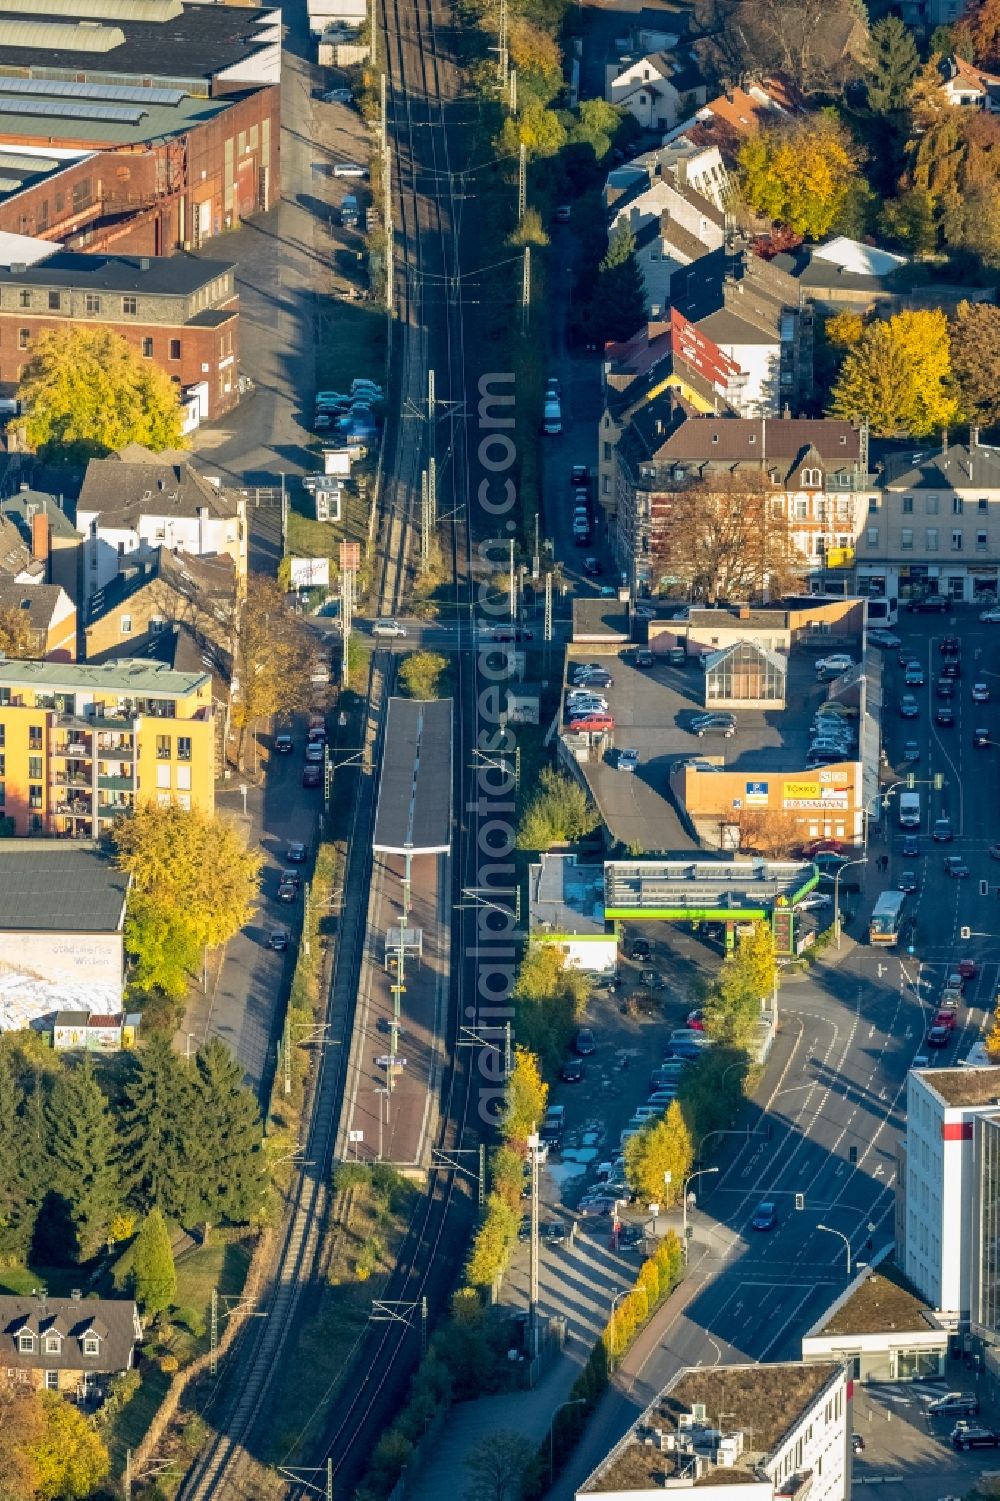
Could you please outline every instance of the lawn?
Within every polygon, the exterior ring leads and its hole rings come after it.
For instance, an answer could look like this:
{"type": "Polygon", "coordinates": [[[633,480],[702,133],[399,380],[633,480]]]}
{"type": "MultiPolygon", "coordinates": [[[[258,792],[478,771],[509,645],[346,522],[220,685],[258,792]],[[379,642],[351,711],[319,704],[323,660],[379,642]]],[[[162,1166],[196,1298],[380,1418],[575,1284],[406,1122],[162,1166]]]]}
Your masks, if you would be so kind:
{"type": "MultiPolygon", "coordinates": [[[[361,545],[363,556],[367,546],[369,519],[372,503],[369,490],[369,497],[363,498],[353,491],[345,493],[340,523],[318,521],[298,508],[306,500],[297,498],[289,509],[287,535],[288,551],[292,556],[313,557],[331,557],[336,563],[339,558],[339,546],[342,541],[356,542],[361,545]]],[[[336,566],[331,572],[331,584],[336,574],[336,566]]]]}
{"type": "Polygon", "coordinates": [[[316,317],[316,377],[317,389],[348,392],[353,378],[366,378],[384,385],[386,370],[386,340],[387,326],[385,309],[370,303],[361,304],[330,298],[321,301],[316,317]]]}
{"type": "Polygon", "coordinates": [[[126,1451],[135,1449],[148,1428],[169,1386],[171,1377],[161,1370],[157,1360],[140,1361],[141,1384],[135,1396],[120,1411],[109,1425],[104,1437],[110,1453],[112,1476],[119,1477],[124,1472],[126,1451]]]}
{"type": "Polygon", "coordinates": [[[49,1268],[16,1265],[0,1269],[0,1292],[5,1295],[28,1296],[43,1287],[50,1297],[69,1297],[74,1289],[82,1288],[86,1292],[85,1272],[78,1268],[53,1267],[49,1268]]]}
{"type": "Polygon", "coordinates": [[[182,1364],[209,1348],[209,1326],[212,1288],[217,1287],[219,1294],[220,1337],[226,1310],[226,1300],[239,1294],[245,1282],[251,1255],[251,1244],[247,1241],[225,1243],[213,1238],[207,1246],[198,1246],[180,1255],[176,1263],[177,1279],[175,1310],[189,1310],[199,1328],[203,1328],[205,1333],[195,1333],[179,1324],[174,1324],[169,1346],[182,1364]]]}

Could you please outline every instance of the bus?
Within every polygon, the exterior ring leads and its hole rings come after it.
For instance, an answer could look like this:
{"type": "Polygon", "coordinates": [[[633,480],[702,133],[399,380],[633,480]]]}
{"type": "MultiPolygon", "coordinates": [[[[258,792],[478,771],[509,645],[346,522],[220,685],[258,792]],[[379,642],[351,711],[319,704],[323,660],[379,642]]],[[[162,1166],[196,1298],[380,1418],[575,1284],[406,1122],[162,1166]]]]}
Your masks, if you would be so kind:
{"type": "Polygon", "coordinates": [[[898,622],[898,599],[894,597],[878,596],[867,596],[867,622],[869,627],[890,628],[895,626],[898,622]]]}
{"type": "Polygon", "coordinates": [[[899,936],[902,910],[906,899],[905,894],[898,890],[887,890],[880,895],[872,912],[869,930],[869,941],[873,944],[896,945],[899,936]]]}

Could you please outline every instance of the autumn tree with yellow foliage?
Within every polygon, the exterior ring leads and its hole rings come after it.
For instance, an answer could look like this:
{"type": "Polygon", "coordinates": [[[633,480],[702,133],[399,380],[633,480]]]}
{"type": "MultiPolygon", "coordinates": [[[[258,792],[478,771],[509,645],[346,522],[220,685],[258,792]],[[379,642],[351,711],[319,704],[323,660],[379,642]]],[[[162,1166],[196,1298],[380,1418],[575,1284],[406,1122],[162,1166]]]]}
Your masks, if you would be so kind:
{"type": "Polygon", "coordinates": [[[818,239],[827,233],[845,207],[859,177],[860,150],[843,126],[829,114],[821,113],[783,126],[754,133],[739,151],[740,186],[747,203],[758,212],[808,238],[818,239]]]}
{"type": "Polygon", "coordinates": [[[866,420],[873,435],[881,437],[924,437],[959,420],[960,408],[953,389],[948,321],[942,310],[903,311],[888,320],[872,323],[853,347],[849,349],[832,392],[831,415],[853,421],[866,420]]]}

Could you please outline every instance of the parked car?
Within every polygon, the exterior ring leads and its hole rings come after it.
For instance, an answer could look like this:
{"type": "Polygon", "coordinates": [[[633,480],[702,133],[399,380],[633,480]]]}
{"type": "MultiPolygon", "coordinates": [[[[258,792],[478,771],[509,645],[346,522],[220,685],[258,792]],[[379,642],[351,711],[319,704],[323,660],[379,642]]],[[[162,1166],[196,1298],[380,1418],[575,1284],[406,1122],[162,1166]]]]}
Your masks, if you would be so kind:
{"type": "Polygon", "coordinates": [[[288,949],[290,941],[290,934],[287,928],[282,927],[273,929],[269,932],[266,942],[267,949],[277,952],[282,952],[288,949]]]}
{"type": "Polygon", "coordinates": [[[596,1051],[596,1041],[592,1028],[583,1027],[578,1029],[574,1039],[574,1051],[581,1057],[592,1056],[596,1051]]]}
{"type": "Polygon", "coordinates": [[[882,649],[896,649],[900,644],[900,638],[887,630],[876,627],[868,631],[867,636],[868,642],[882,649]]]}
{"type": "Polygon", "coordinates": [[[751,1220],[751,1228],[756,1231],[769,1231],[777,1228],[779,1221],[775,1204],[770,1201],[764,1201],[758,1207],[751,1220]]]}
{"type": "Polygon", "coordinates": [[[296,899],[299,889],[299,880],[298,873],[293,870],[283,870],[280,878],[277,895],[280,902],[291,903],[296,899]]]}
{"type": "Polygon", "coordinates": [[[350,104],[353,100],[353,94],[351,90],[347,88],[335,88],[324,93],[320,96],[323,102],[333,103],[350,104]]]}
{"type": "Polygon", "coordinates": [[[573,663],[568,670],[568,674],[570,682],[577,682],[582,680],[583,676],[592,673],[600,673],[606,670],[600,663],[573,663]]]}
{"type": "Polygon", "coordinates": [[[955,1391],[951,1391],[931,1401],[927,1406],[928,1413],[932,1415],[976,1416],[979,1411],[979,1400],[974,1394],[955,1391]]]}
{"type": "Polygon", "coordinates": [[[726,738],[733,738],[737,732],[736,723],[731,719],[718,715],[712,715],[699,722],[692,732],[700,738],[704,738],[707,735],[720,735],[726,738]]]}
{"type": "Polygon", "coordinates": [[[923,596],[912,598],[907,602],[907,609],[917,613],[946,613],[953,603],[947,597],[935,594],[928,594],[923,596]]]}
{"type": "Polygon", "coordinates": [[[982,623],[996,624],[1000,624],[1000,608],[996,607],[985,611],[980,614],[979,618],[982,623]]]}
{"type": "Polygon", "coordinates": [[[687,1014],[685,1023],[687,1028],[695,1030],[704,1030],[705,1026],[704,1012],[700,1009],[695,1009],[687,1014]]]}
{"type": "Polygon", "coordinates": [[[333,175],[337,178],[363,178],[367,176],[367,169],[358,163],[348,161],[334,164],[333,175]]]}
{"type": "Polygon", "coordinates": [[[274,749],[277,754],[287,754],[291,753],[294,747],[293,737],[290,731],[286,730],[280,730],[275,734],[274,743],[274,749]]]}
{"type": "Polygon", "coordinates": [[[302,841],[290,841],[286,848],[285,855],[286,861],[290,864],[303,864],[307,862],[308,852],[306,843],[302,841]]]}
{"type": "Polygon", "coordinates": [[[919,713],[919,706],[916,699],[913,695],[903,694],[899,701],[899,713],[901,717],[908,719],[918,718],[919,713]]]}
{"type": "Polygon", "coordinates": [[[613,731],[615,727],[615,720],[610,714],[593,712],[572,719],[569,724],[569,729],[574,732],[606,732],[613,731]]]}
{"type": "Polygon", "coordinates": [[[865,1441],[863,1435],[852,1431],[851,1438],[852,1453],[857,1454],[862,1454],[865,1450],[865,1441]]]}
{"type": "Polygon", "coordinates": [[[855,665],[852,657],[844,652],[818,659],[815,664],[816,675],[838,675],[848,670],[855,665]]]}
{"type": "Polygon", "coordinates": [[[810,892],[796,904],[796,911],[805,911],[827,907],[831,905],[832,899],[827,893],[810,892]]]}
{"type": "Polygon", "coordinates": [[[573,1083],[578,1083],[583,1081],[585,1073],[584,1063],[578,1059],[568,1059],[562,1067],[561,1074],[562,1082],[573,1083]]]}
{"type": "Polygon", "coordinates": [[[631,944],[630,955],[633,960],[648,960],[651,956],[651,943],[645,938],[640,936],[633,939],[631,944]]]}
{"type": "Polygon", "coordinates": [[[955,1428],[951,1435],[951,1441],[955,1449],[960,1452],[983,1448],[1000,1448],[1000,1432],[978,1424],[955,1428]]]}

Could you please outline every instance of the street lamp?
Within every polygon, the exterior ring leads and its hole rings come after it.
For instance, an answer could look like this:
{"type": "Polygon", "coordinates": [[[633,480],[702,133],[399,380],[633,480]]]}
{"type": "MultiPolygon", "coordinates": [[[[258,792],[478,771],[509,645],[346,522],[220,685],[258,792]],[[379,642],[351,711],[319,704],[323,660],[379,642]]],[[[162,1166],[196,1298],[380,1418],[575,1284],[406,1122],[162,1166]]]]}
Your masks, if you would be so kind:
{"type": "Polygon", "coordinates": [[[578,1399],[569,1399],[558,1406],[553,1412],[549,1427],[549,1483],[551,1488],[554,1476],[554,1427],[555,1419],[560,1411],[573,1406],[586,1404],[587,1398],[582,1397],[578,1399]]]}
{"type": "Polygon", "coordinates": [[[868,863],[868,856],[865,855],[857,859],[845,862],[837,867],[834,878],[834,920],[836,947],[840,950],[841,944],[842,927],[839,902],[839,882],[843,871],[850,867],[868,863]]]}
{"type": "Polygon", "coordinates": [[[688,1258],[688,1223],[687,1218],[688,1196],[688,1186],[694,1179],[704,1175],[714,1174],[719,1172],[718,1166],[708,1167],[694,1171],[684,1180],[682,1194],[683,1224],[683,1246],[685,1263],[688,1258]]]}
{"type": "Polygon", "coordinates": [[[851,1246],[849,1237],[840,1231],[821,1223],[816,1226],[817,1230],[833,1234],[838,1237],[844,1242],[846,1249],[846,1268],[848,1277],[850,1277],[852,1268],[851,1246]]]}
{"type": "Polygon", "coordinates": [[[615,1293],[612,1298],[609,1322],[610,1340],[611,1351],[609,1353],[609,1372],[613,1367],[613,1352],[615,1333],[615,1314],[618,1302],[623,1298],[629,1295],[631,1289],[626,1288],[615,1293]]]}

